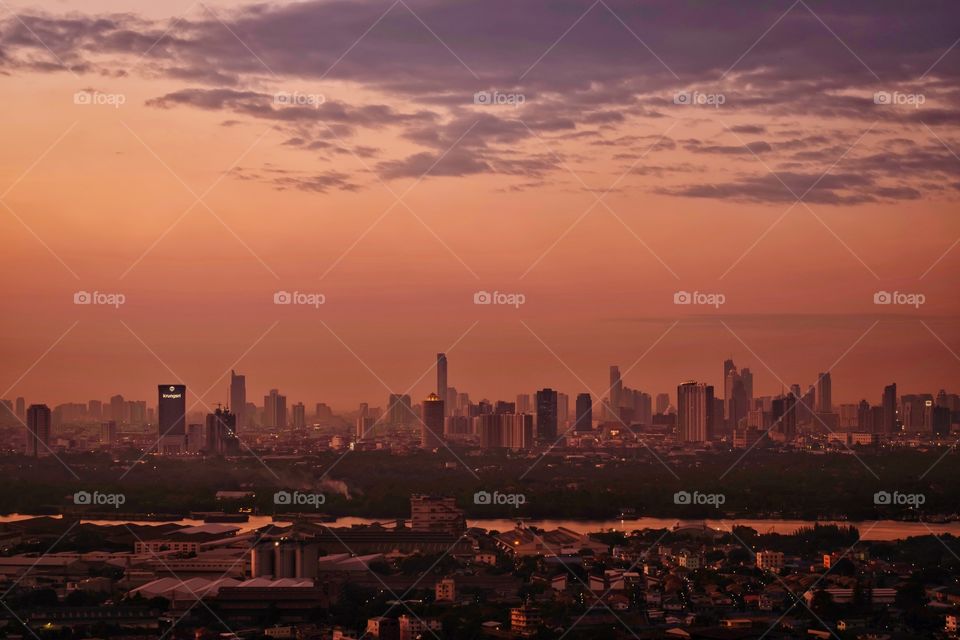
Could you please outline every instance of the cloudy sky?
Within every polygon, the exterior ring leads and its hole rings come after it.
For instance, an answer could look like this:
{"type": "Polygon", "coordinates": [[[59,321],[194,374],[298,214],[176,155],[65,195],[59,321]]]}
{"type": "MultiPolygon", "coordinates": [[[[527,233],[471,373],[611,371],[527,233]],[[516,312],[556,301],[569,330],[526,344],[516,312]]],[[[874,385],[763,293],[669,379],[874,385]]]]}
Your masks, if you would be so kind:
{"type": "Polygon", "coordinates": [[[754,370],[759,394],[832,370],[837,401],[878,400],[883,384],[896,380],[904,392],[957,391],[960,371],[958,200],[960,193],[960,11],[954,2],[740,2],[603,0],[315,1],[272,3],[0,0],[0,88],[3,98],[0,192],[3,300],[0,392],[50,404],[122,395],[151,399],[156,383],[181,381],[208,404],[224,400],[229,367],[246,372],[252,399],[277,386],[293,401],[326,401],[339,408],[384,401],[388,390],[424,395],[432,389],[434,353],[449,351],[450,383],[478,398],[506,398],[544,386],[603,394],[608,364],[619,364],[629,385],[656,393],[691,378],[719,384],[725,357],[754,370]],[[323,294],[324,305],[274,304],[277,291],[323,294]],[[474,304],[477,291],[523,294],[523,305],[474,304]],[[123,305],[73,303],[79,291],[123,295],[123,305]],[[677,292],[716,294],[675,305],[677,292]]]}

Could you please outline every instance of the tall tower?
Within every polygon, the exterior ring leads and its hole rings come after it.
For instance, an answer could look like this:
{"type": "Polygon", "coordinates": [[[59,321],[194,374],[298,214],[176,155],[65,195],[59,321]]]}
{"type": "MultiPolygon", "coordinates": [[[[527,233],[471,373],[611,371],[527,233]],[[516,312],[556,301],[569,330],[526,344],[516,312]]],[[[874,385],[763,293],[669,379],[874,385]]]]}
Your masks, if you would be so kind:
{"type": "Polygon", "coordinates": [[[547,388],[536,391],[536,402],[537,408],[536,419],[536,435],[537,439],[549,442],[551,446],[557,437],[558,425],[557,407],[558,397],[557,391],[547,388]]]}
{"type": "Polygon", "coordinates": [[[422,407],[421,447],[428,449],[434,449],[442,446],[441,435],[444,429],[444,403],[438,394],[431,393],[424,401],[422,407]]]}
{"type": "Polygon", "coordinates": [[[576,398],[576,420],[574,429],[578,432],[588,431],[592,431],[592,401],[590,393],[579,393],[576,398]]]}
{"type": "Polygon", "coordinates": [[[824,414],[832,412],[832,384],[830,371],[824,373],[820,373],[816,385],[816,409],[818,413],[824,414]]]}
{"type": "Polygon", "coordinates": [[[186,386],[181,384],[173,384],[169,385],[158,385],[158,418],[159,450],[160,454],[179,454],[185,452],[186,446],[186,386]]]}
{"type": "Polygon", "coordinates": [[[620,410],[622,401],[623,387],[620,371],[618,366],[612,365],[609,371],[610,382],[609,389],[609,406],[606,413],[611,421],[620,421],[620,410]]]}
{"type": "Polygon", "coordinates": [[[889,436],[894,434],[898,431],[897,426],[897,387],[896,383],[892,383],[884,388],[882,403],[883,416],[882,433],[889,436]]]}
{"type": "Polygon", "coordinates": [[[27,428],[26,441],[26,455],[36,457],[46,455],[50,452],[49,445],[51,426],[51,410],[44,404],[33,404],[26,410],[26,424],[27,428]]]}
{"type": "Polygon", "coordinates": [[[236,424],[237,428],[249,426],[246,420],[246,393],[245,376],[236,374],[235,371],[231,370],[230,384],[229,389],[229,398],[230,408],[236,420],[236,424]]]}
{"type": "Polygon", "coordinates": [[[729,404],[732,392],[732,380],[730,377],[731,372],[736,372],[736,367],[732,359],[726,359],[723,363],[723,370],[724,392],[723,398],[724,402],[724,413],[723,418],[729,419],[729,404]]]}
{"type": "Polygon", "coordinates": [[[283,428],[287,426],[287,415],[286,396],[280,394],[277,389],[271,389],[268,395],[264,397],[264,427],[283,428]]]}
{"type": "Polygon", "coordinates": [[[436,394],[440,399],[444,401],[445,409],[445,414],[448,414],[451,407],[447,407],[448,391],[448,380],[447,359],[445,353],[438,353],[436,366],[437,370],[437,387],[436,394]]]}

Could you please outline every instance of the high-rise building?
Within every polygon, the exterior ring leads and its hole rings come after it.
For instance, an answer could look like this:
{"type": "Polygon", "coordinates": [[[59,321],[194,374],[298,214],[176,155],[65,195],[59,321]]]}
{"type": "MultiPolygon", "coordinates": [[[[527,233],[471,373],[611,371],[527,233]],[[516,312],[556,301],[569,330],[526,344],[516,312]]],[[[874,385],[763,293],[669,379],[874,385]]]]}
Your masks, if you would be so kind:
{"type": "Polygon", "coordinates": [[[677,394],[677,413],[678,439],[684,442],[705,442],[710,440],[712,428],[711,422],[713,415],[713,387],[702,383],[691,381],[679,384],[677,394]]]}
{"type": "Polygon", "coordinates": [[[229,408],[235,416],[238,429],[249,426],[246,414],[246,392],[245,375],[238,375],[231,369],[229,391],[229,408]]]}
{"type": "Polygon", "coordinates": [[[293,405],[292,410],[293,425],[294,429],[301,430],[306,429],[306,416],[305,405],[301,402],[296,403],[298,404],[293,405]]]}
{"type": "MultiPolygon", "coordinates": [[[[729,422],[729,404],[732,392],[732,384],[733,380],[730,377],[731,372],[736,372],[736,367],[732,359],[726,359],[723,363],[723,373],[724,391],[723,395],[724,407],[724,411],[723,418],[729,422]]],[[[679,407],[679,399],[678,401],[678,409],[679,407]]]]}
{"type": "Polygon", "coordinates": [[[897,421],[897,387],[896,383],[892,383],[884,388],[882,399],[883,417],[882,434],[889,436],[895,434],[900,430],[897,421]]]}
{"type": "Polygon", "coordinates": [[[669,394],[665,393],[659,393],[656,397],[656,413],[661,415],[665,414],[668,410],[670,405],[670,399],[669,394]]]}
{"type": "Polygon", "coordinates": [[[823,414],[828,414],[832,412],[832,384],[830,372],[820,373],[816,385],[816,412],[823,414]]]}
{"type": "Polygon", "coordinates": [[[431,393],[424,401],[422,407],[421,442],[421,447],[428,449],[434,449],[442,446],[442,441],[441,436],[444,431],[444,402],[437,394],[431,393]]]}
{"type": "MultiPolygon", "coordinates": [[[[158,385],[158,419],[159,453],[174,455],[184,453],[186,446],[186,386],[181,384],[174,384],[170,385],[158,385]]],[[[111,399],[111,409],[114,405],[113,399],[111,399]]]]}
{"type": "Polygon", "coordinates": [[[558,426],[564,433],[567,429],[569,424],[569,395],[558,391],[557,398],[557,414],[558,426]]]}
{"type": "Polygon", "coordinates": [[[215,412],[206,416],[206,451],[208,455],[225,455],[235,449],[236,433],[236,416],[228,410],[218,407],[215,412]]]}
{"type": "Polygon", "coordinates": [[[527,449],[533,447],[533,415],[527,414],[502,413],[504,414],[482,414],[473,418],[475,430],[479,438],[481,448],[485,449],[502,448],[507,448],[515,450],[527,449]]]}
{"type": "Polygon", "coordinates": [[[129,422],[129,417],[126,413],[126,404],[123,396],[118,394],[111,397],[110,400],[110,414],[109,418],[115,421],[119,424],[129,422]]]}
{"type": "Polygon", "coordinates": [[[198,454],[204,451],[207,446],[205,431],[205,424],[191,423],[187,425],[187,443],[186,448],[188,453],[193,454],[198,454]]]}
{"type": "Polygon", "coordinates": [[[416,416],[413,411],[411,399],[408,394],[390,394],[388,399],[387,420],[388,423],[395,426],[404,426],[412,424],[416,422],[416,416]]]}
{"type": "Polygon", "coordinates": [[[557,437],[558,430],[557,407],[557,391],[548,388],[544,388],[536,392],[537,415],[536,422],[536,436],[538,440],[547,441],[552,445],[557,437]]]}
{"type": "Polygon", "coordinates": [[[797,433],[797,397],[791,392],[772,400],[772,420],[773,428],[781,440],[790,441],[795,440],[797,433]]]}
{"type": "Polygon", "coordinates": [[[754,409],[754,381],[752,371],[748,368],[745,367],[740,370],[740,375],[743,385],[746,397],[747,411],[754,409]]]}
{"type": "Polygon", "coordinates": [[[102,401],[98,400],[90,400],[88,403],[87,415],[93,420],[100,420],[103,416],[103,405],[102,401]]]}
{"type": "Polygon", "coordinates": [[[438,353],[436,365],[437,371],[437,387],[436,394],[444,403],[445,411],[448,415],[453,406],[449,404],[449,394],[448,383],[447,358],[445,353],[438,353]]]}
{"type": "Polygon", "coordinates": [[[360,442],[373,438],[376,422],[375,418],[364,415],[361,415],[357,417],[356,426],[355,441],[360,442]]]}
{"type": "Polygon", "coordinates": [[[15,415],[18,421],[24,422],[26,418],[26,412],[25,397],[17,397],[15,400],[15,415]]]}
{"type": "Polygon", "coordinates": [[[610,366],[609,373],[610,382],[609,387],[609,406],[605,413],[609,421],[618,422],[621,420],[620,411],[622,404],[623,386],[620,371],[617,365],[610,366]]]}
{"type": "Polygon", "coordinates": [[[27,456],[38,457],[47,455],[51,452],[49,447],[51,431],[51,411],[46,404],[33,404],[26,410],[26,448],[25,452],[27,456]]]}
{"type": "Polygon", "coordinates": [[[518,394],[516,400],[516,411],[519,413],[532,413],[531,396],[530,394],[518,394]]]}
{"type": "Polygon", "coordinates": [[[277,389],[271,389],[268,395],[264,397],[264,412],[263,423],[265,427],[276,428],[284,428],[288,425],[287,412],[286,396],[280,394],[277,389]]]}
{"type": "Polygon", "coordinates": [[[592,415],[592,399],[590,393],[579,393],[576,398],[576,420],[574,428],[577,432],[587,431],[591,431],[593,422],[592,415]]]}
{"type": "Polygon", "coordinates": [[[112,447],[117,444],[117,426],[116,422],[111,420],[112,421],[105,422],[101,424],[100,442],[101,446],[112,447]]]}

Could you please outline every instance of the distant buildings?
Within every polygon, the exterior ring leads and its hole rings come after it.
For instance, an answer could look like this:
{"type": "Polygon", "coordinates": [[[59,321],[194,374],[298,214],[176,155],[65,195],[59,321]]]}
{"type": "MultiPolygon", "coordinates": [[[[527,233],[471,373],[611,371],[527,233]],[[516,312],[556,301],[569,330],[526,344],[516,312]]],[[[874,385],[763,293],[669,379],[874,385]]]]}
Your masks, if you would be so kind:
{"type": "Polygon", "coordinates": [[[882,429],[882,433],[887,436],[895,434],[899,431],[899,427],[897,423],[897,387],[896,383],[892,383],[884,388],[882,399],[883,418],[882,429]]]}
{"type": "Polygon", "coordinates": [[[236,416],[237,427],[238,429],[249,426],[246,414],[246,387],[245,376],[236,374],[232,369],[230,374],[229,397],[229,407],[236,416]]]}
{"type": "Polygon", "coordinates": [[[428,449],[434,449],[439,447],[443,444],[441,436],[444,432],[444,402],[436,393],[431,393],[424,401],[422,407],[421,442],[421,447],[428,449]]]}
{"type": "Polygon", "coordinates": [[[577,395],[575,407],[576,415],[574,430],[578,432],[587,431],[591,431],[593,427],[592,407],[593,405],[590,393],[581,393],[577,395]]]}
{"type": "Polygon", "coordinates": [[[455,498],[443,496],[433,496],[421,494],[411,495],[411,518],[410,529],[415,532],[438,532],[458,536],[466,531],[466,522],[464,512],[456,506],[455,498]]]}
{"type": "Polygon", "coordinates": [[[286,396],[280,394],[277,389],[271,389],[268,395],[264,397],[263,426],[273,428],[284,428],[288,425],[287,410],[287,400],[286,396]]]}
{"type": "Polygon", "coordinates": [[[536,396],[537,413],[536,416],[536,436],[538,440],[549,442],[551,444],[556,440],[558,431],[557,401],[558,403],[557,391],[548,388],[537,391],[536,396]]]}
{"type": "Polygon", "coordinates": [[[446,406],[449,404],[448,398],[449,392],[447,376],[447,359],[445,353],[438,353],[436,366],[437,370],[437,389],[436,394],[445,404],[445,416],[450,414],[451,407],[446,406]]]}
{"type": "Polygon", "coordinates": [[[206,444],[205,449],[208,455],[225,455],[229,453],[236,453],[237,449],[236,428],[236,415],[225,409],[217,408],[214,413],[206,415],[206,444]]]}

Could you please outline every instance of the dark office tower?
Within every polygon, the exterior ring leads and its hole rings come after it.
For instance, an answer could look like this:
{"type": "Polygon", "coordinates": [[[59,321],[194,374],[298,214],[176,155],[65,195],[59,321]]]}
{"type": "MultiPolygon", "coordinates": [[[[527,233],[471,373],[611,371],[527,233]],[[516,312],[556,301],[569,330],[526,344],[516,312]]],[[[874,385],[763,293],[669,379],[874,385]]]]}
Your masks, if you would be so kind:
{"type": "Polygon", "coordinates": [[[740,375],[746,395],[747,407],[746,411],[748,412],[754,408],[754,383],[752,371],[748,368],[744,368],[740,370],[740,375]]]}
{"type": "Polygon", "coordinates": [[[669,408],[670,404],[670,399],[669,394],[665,393],[659,393],[656,397],[656,413],[662,415],[666,413],[669,408]]]}
{"type": "Polygon", "coordinates": [[[931,423],[933,435],[937,437],[944,437],[949,436],[951,424],[951,412],[947,407],[933,406],[931,412],[931,423]]]}
{"type": "Polygon", "coordinates": [[[723,396],[724,404],[724,414],[722,417],[725,419],[729,419],[729,403],[732,391],[732,380],[730,377],[731,372],[736,372],[736,367],[732,359],[726,359],[723,363],[723,370],[724,392],[723,396]]]}
{"type": "Polygon", "coordinates": [[[431,393],[424,401],[422,407],[421,447],[427,449],[434,449],[442,446],[441,436],[444,429],[444,402],[438,395],[431,393]]]}
{"type": "Polygon", "coordinates": [[[119,424],[129,422],[129,416],[126,415],[126,404],[123,396],[118,394],[111,397],[110,400],[110,418],[119,424]]]}
{"type": "Polygon", "coordinates": [[[739,427],[741,420],[746,417],[749,411],[749,406],[747,392],[742,378],[735,370],[731,373],[732,381],[730,392],[731,394],[728,403],[728,428],[731,432],[739,427]]]}
{"type": "Polygon", "coordinates": [[[705,384],[689,381],[679,385],[677,393],[677,411],[678,439],[683,442],[705,442],[709,439],[711,428],[710,423],[713,404],[713,388],[705,384]]]}
{"type": "Polygon", "coordinates": [[[552,445],[557,438],[558,428],[557,406],[558,400],[558,395],[556,391],[549,388],[545,388],[536,392],[537,417],[536,420],[536,436],[538,440],[546,441],[552,445]]]}
{"type": "Polygon", "coordinates": [[[797,398],[791,391],[783,400],[782,408],[783,412],[781,423],[782,431],[787,440],[794,440],[797,434],[797,424],[798,416],[797,405],[798,403],[797,398]]]}
{"type": "Polygon", "coordinates": [[[445,353],[438,353],[436,366],[437,370],[437,386],[436,395],[444,402],[445,412],[449,413],[452,408],[448,401],[448,380],[447,359],[445,353]]]}
{"type": "Polygon", "coordinates": [[[26,412],[26,455],[34,457],[44,456],[50,453],[49,447],[51,428],[51,410],[44,404],[30,405],[26,412]]]}
{"type": "Polygon", "coordinates": [[[280,394],[277,389],[271,389],[268,395],[264,397],[264,411],[263,422],[265,427],[274,428],[283,428],[287,426],[287,413],[286,396],[280,394]]]}
{"type": "Polygon", "coordinates": [[[231,372],[229,391],[229,401],[230,407],[235,417],[237,428],[243,428],[249,426],[246,417],[246,391],[245,376],[236,374],[232,369],[231,372]]]}
{"type": "Polygon", "coordinates": [[[608,416],[607,419],[615,422],[620,421],[620,409],[622,405],[623,387],[619,366],[610,366],[609,375],[610,379],[609,392],[609,406],[604,413],[608,416]]]}
{"type": "Polygon", "coordinates": [[[206,451],[208,455],[223,455],[236,451],[236,415],[225,409],[217,408],[215,412],[206,416],[206,451]]]}
{"type": "Polygon", "coordinates": [[[832,413],[832,384],[830,371],[824,373],[820,373],[816,385],[816,412],[823,414],[832,413]]]}
{"type": "Polygon", "coordinates": [[[493,412],[496,414],[505,414],[509,413],[511,414],[516,412],[516,407],[515,403],[508,402],[506,401],[498,400],[494,406],[493,412]]]}
{"type": "Polygon", "coordinates": [[[882,433],[889,436],[898,432],[897,417],[897,389],[896,382],[885,387],[882,398],[883,418],[882,433]]]}
{"type": "Polygon", "coordinates": [[[17,397],[15,401],[15,415],[19,421],[25,421],[26,417],[26,410],[25,399],[22,397],[17,397]]]}
{"type": "Polygon", "coordinates": [[[592,431],[592,401],[590,393],[579,393],[576,398],[576,403],[575,407],[576,413],[575,432],[592,431]]]}
{"type": "MultiPolygon", "coordinates": [[[[160,454],[179,454],[184,452],[186,447],[186,386],[181,384],[158,385],[158,418],[159,450],[160,454]]],[[[114,417],[114,421],[119,421],[114,417]]]]}

